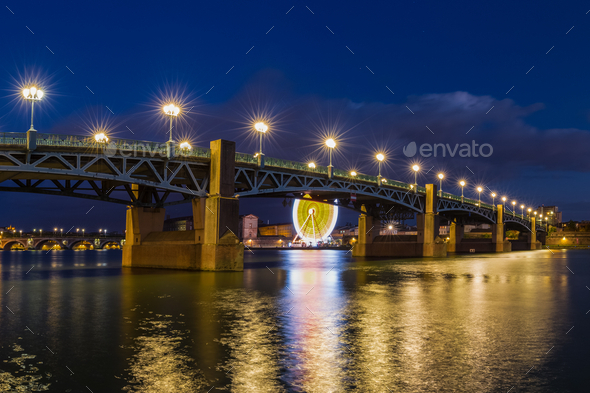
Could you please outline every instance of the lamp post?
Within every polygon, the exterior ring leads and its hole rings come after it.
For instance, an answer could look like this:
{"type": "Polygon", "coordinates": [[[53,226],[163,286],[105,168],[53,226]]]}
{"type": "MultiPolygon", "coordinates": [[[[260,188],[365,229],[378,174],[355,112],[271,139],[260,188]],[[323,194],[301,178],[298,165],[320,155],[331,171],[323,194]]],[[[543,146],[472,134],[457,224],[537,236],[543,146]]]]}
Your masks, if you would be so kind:
{"type": "Polygon", "coordinates": [[[351,177],[354,177],[358,174],[354,171],[351,171],[350,173],[351,177]]]}
{"type": "Polygon", "coordinates": [[[59,236],[63,237],[63,229],[60,229],[60,230],[61,235],[59,236]]]}
{"type": "Polygon", "coordinates": [[[512,211],[514,217],[515,215],[515,209],[516,201],[512,201],[513,208],[512,211]]]}
{"type": "Polygon", "coordinates": [[[181,109],[173,104],[170,104],[163,107],[163,110],[166,116],[170,117],[169,139],[167,143],[167,157],[170,158],[174,157],[174,149],[172,132],[173,124],[173,119],[177,117],[181,109]]]}
{"type": "Polygon", "coordinates": [[[528,212],[528,216],[530,221],[530,219],[532,209],[531,208],[527,208],[529,209],[527,210],[528,212]]]}
{"type": "Polygon", "coordinates": [[[481,206],[481,193],[483,189],[481,188],[483,187],[477,187],[478,195],[478,206],[481,206]]]}
{"type": "Polygon", "coordinates": [[[493,211],[495,211],[495,204],[494,199],[495,201],[496,194],[492,192],[491,197],[492,195],[492,199],[493,211]]]}
{"type": "Polygon", "coordinates": [[[263,149],[263,135],[267,132],[268,128],[266,124],[262,122],[259,122],[254,125],[254,129],[258,132],[260,133],[260,147],[258,155],[258,164],[260,167],[264,167],[264,156],[262,151],[263,149]]]}
{"type": "Polygon", "coordinates": [[[381,183],[381,164],[385,157],[382,153],[378,153],[376,156],[376,157],[378,161],[378,184],[380,187],[381,183]]]}
{"type": "Polygon", "coordinates": [[[415,174],[414,191],[416,194],[417,190],[417,174],[420,169],[421,168],[417,165],[413,165],[412,169],[414,170],[415,174]]]}
{"type": "Polygon", "coordinates": [[[57,228],[54,228],[54,236],[56,236],[57,228]]]}
{"type": "Polygon", "coordinates": [[[311,162],[308,164],[308,167],[311,169],[315,169],[316,167],[315,163],[311,162]]]}
{"type": "Polygon", "coordinates": [[[38,89],[35,87],[31,87],[23,90],[23,95],[26,100],[30,100],[31,102],[31,126],[29,131],[36,131],[34,128],[33,123],[34,105],[35,101],[40,101],[44,94],[42,90],[38,89]]]}
{"type": "Polygon", "coordinates": [[[85,229],[84,228],[82,230],[83,236],[84,238],[85,233],[85,229]]]}
{"type": "Polygon", "coordinates": [[[524,214],[523,211],[525,206],[523,205],[519,206],[521,207],[521,218],[524,218],[524,214]]]}
{"type": "Polygon", "coordinates": [[[326,144],[329,149],[329,159],[328,174],[329,178],[332,178],[333,176],[332,155],[332,152],[336,145],[336,142],[331,138],[326,140],[326,144]]]}
{"type": "Polygon", "coordinates": [[[440,173],[436,176],[439,178],[440,184],[440,190],[439,192],[441,198],[442,196],[442,181],[444,177],[444,174],[442,173],[440,173]]]}
{"type": "Polygon", "coordinates": [[[42,234],[43,230],[41,228],[40,230],[40,235],[42,238],[42,234]]]}
{"type": "Polygon", "coordinates": [[[461,197],[461,201],[463,204],[464,198],[464,187],[466,184],[466,182],[462,180],[461,179],[460,184],[462,192],[461,197]]]}

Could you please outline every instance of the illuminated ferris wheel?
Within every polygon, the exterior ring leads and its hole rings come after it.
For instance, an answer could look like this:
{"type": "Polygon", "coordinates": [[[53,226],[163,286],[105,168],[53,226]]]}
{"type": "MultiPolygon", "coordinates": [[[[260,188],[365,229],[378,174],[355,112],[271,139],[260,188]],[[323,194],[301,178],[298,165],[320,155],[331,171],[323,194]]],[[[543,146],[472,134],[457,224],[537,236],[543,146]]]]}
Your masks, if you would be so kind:
{"type": "Polygon", "coordinates": [[[306,243],[311,243],[315,246],[320,241],[326,242],[331,234],[336,224],[338,213],[338,207],[333,205],[302,199],[304,200],[295,200],[293,207],[293,223],[297,234],[294,240],[300,239],[306,243]]]}

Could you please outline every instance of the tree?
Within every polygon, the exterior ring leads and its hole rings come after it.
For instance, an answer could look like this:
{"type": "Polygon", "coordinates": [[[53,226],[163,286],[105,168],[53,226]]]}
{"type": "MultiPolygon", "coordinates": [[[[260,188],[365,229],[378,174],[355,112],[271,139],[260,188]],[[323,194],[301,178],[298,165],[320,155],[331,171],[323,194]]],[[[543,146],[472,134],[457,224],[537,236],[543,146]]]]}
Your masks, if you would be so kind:
{"type": "Polygon", "coordinates": [[[574,220],[570,220],[567,225],[567,227],[566,227],[568,231],[572,231],[575,232],[576,230],[576,224],[572,221],[574,220]]]}

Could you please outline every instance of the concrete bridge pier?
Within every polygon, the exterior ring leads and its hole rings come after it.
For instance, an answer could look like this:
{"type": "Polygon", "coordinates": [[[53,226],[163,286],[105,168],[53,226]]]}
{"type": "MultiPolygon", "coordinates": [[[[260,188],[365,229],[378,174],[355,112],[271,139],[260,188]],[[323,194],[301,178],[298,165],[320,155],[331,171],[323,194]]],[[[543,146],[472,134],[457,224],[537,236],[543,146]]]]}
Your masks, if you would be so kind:
{"type": "Polygon", "coordinates": [[[451,222],[449,230],[449,239],[447,243],[447,252],[458,252],[459,250],[458,244],[460,244],[463,238],[464,234],[464,226],[456,223],[455,222],[451,222]]]}
{"type": "Polygon", "coordinates": [[[442,241],[438,236],[438,229],[439,218],[436,212],[437,201],[436,190],[436,185],[430,184],[426,184],[426,196],[425,213],[417,215],[417,219],[418,233],[416,237],[416,241],[395,241],[391,237],[383,236],[378,236],[380,227],[379,222],[372,217],[366,214],[362,214],[359,218],[359,231],[358,242],[352,250],[353,256],[405,257],[445,257],[447,254],[447,244],[442,241]]]}
{"type": "Polygon", "coordinates": [[[210,192],[207,198],[199,198],[192,201],[194,230],[162,232],[165,215],[165,208],[153,208],[131,207],[127,210],[126,240],[123,250],[123,266],[136,267],[182,269],[192,270],[237,271],[243,270],[243,255],[244,247],[237,237],[239,214],[239,200],[233,197],[235,165],[235,143],[223,140],[210,142],[211,154],[210,177],[210,192]]]}
{"type": "Polygon", "coordinates": [[[506,240],[506,234],[504,220],[504,206],[501,204],[497,204],[497,217],[496,224],[492,224],[492,242],[495,247],[495,252],[508,252],[512,251],[512,244],[506,240]]]}

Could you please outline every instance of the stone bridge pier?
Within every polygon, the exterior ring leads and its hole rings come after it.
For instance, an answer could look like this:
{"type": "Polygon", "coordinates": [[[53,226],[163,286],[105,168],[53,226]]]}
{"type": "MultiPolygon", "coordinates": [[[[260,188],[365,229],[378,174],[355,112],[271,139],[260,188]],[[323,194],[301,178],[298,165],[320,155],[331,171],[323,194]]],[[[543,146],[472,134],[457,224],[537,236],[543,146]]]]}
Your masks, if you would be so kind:
{"type": "Polygon", "coordinates": [[[205,198],[193,199],[192,204],[194,230],[164,232],[163,227],[165,216],[165,208],[130,207],[127,211],[126,224],[126,240],[123,249],[123,266],[134,267],[224,271],[243,271],[244,244],[238,240],[239,202],[234,196],[235,166],[235,142],[220,140],[210,142],[211,155],[209,195],[205,198]]]}

